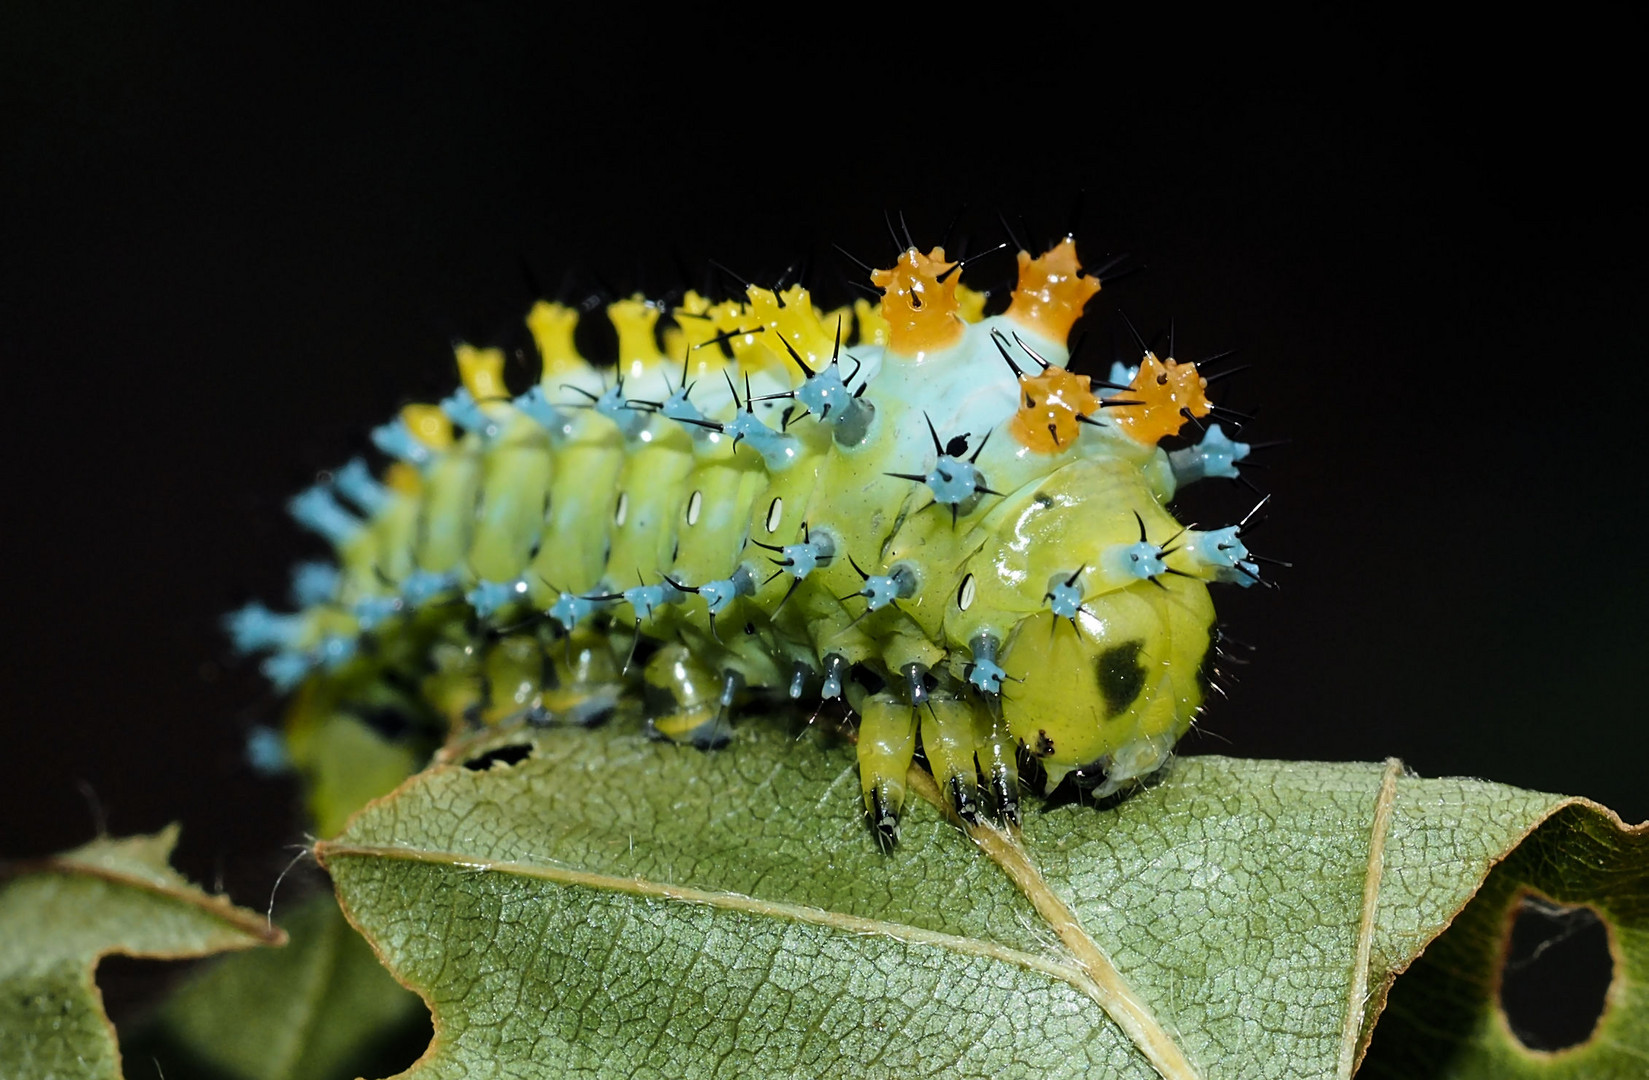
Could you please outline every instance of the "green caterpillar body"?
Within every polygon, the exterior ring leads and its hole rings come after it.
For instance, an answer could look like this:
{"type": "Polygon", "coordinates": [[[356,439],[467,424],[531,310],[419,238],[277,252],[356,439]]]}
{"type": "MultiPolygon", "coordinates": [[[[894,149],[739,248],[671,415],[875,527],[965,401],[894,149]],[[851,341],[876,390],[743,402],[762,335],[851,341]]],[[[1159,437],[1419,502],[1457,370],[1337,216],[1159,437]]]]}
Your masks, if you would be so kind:
{"type": "Polygon", "coordinates": [[[1260,580],[1236,526],[1209,531],[1181,527],[1164,508],[1179,485],[1208,475],[1231,476],[1250,448],[1199,419],[1212,411],[1196,366],[1149,353],[1101,385],[1066,370],[1066,334],[1100,283],[1082,275],[1069,239],[1038,258],[1020,253],[1020,281],[1006,312],[988,317],[941,251],[905,250],[893,269],[873,274],[884,300],[834,315],[816,311],[804,289],[749,289],[747,302],[714,304],[690,293],[658,334],[663,309],[636,298],[609,305],[620,348],[617,371],[597,371],[573,348],[574,311],[540,303],[527,318],[543,362],[542,382],[517,397],[504,389],[501,351],[459,347],[460,390],[438,406],[409,406],[373,439],[395,462],[380,479],[356,461],[293,501],[294,515],[335,544],[338,564],[300,567],[294,615],[250,605],[229,620],[241,648],[272,652],[264,667],[279,687],[299,690],[289,733],[313,726],[328,710],[377,705],[434,711],[460,731],[481,723],[595,721],[637,694],[653,699],[650,731],[706,747],[725,742],[734,705],[753,691],[844,702],[856,715],[865,810],[881,843],[892,844],[917,745],[960,816],[974,822],[983,809],[1017,822],[1020,757],[1037,759],[1050,790],[1068,775],[1103,796],[1159,768],[1201,707],[1214,616],[1205,583],[1260,580]],[[1190,422],[1203,429],[1201,442],[1170,454],[1156,444],[1190,422]]]}

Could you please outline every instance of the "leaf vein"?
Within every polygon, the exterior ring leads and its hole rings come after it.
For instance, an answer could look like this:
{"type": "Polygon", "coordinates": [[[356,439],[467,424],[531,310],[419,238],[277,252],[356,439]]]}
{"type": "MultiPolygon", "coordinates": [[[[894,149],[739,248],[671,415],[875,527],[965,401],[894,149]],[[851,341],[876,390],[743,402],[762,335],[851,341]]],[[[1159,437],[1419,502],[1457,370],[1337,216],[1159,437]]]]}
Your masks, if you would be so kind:
{"type": "Polygon", "coordinates": [[[466,854],[395,846],[359,845],[321,842],[315,851],[323,866],[333,859],[349,858],[401,860],[448,867],[471,872],[506,874],[554,883],[625,893],[643,898],[698,905],[815,925],[858,935],[886,937],[904,944],[930,946],[1028,968],[1071,984],[1091,997],[1095,991],[1088,975],[1079,965],[1059,962],[1004,945],[885,920],[867,918],[810,906],[757,898],[738,893],[705,890],[657,882],[641,877],[622,877],[566,867],[508,861],[479,860],[466,854]]]}

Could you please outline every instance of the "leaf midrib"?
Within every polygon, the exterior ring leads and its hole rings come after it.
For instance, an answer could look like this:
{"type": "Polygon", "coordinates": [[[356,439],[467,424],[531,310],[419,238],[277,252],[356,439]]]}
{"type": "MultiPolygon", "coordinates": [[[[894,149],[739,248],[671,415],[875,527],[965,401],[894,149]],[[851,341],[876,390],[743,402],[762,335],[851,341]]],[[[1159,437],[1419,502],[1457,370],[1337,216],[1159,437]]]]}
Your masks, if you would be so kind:
{"type": "Polygon", "coordinates": [[[476,873],[501,873],[568,886],[579,886],[644,898],[697,905],[808,924],[859,935],[882,936],[904,944],[927,945],[959,953],[1014,964],[1058,978],[1091,995],[1099,991],[1078,964],[1057,961],[1005,945],[895,922],[836,912],[814,906],[756,898],[744,894],[667,884],[638,876],[626,877],[560,866],[505,860],[478,859],[472,855],[394,845],[363,845],[321,842],[315,850],[323,865],[337,858],[389,859],[448,867],[476,873]]]}

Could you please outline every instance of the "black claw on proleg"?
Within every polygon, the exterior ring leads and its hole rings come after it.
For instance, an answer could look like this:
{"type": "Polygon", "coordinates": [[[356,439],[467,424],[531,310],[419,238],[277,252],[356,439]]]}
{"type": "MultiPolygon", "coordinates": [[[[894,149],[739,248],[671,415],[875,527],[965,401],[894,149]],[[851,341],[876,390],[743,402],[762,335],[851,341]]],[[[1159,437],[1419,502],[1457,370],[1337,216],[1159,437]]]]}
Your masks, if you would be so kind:
{"type": "Polygon", "coordinates": [[[897,811],[891,807],[887,800],[885,785],[878,783],[872,790],[872,809],[868,816],[869,824],[876,838],[878,846],[884,854],[890,853],[897,845],[899,837],[899,823],[897,811]]]}
{"type": "Polygon", "coordinates": [[[958,774],[951,777],[949,785],[951,802],[960,819],[969,826],[978,826],[982,819],[971,788],[962,775],[958,774]]]}
{"type": "Polygon", "coordinates": [[[1007,824],[1017,828],[1021,824],[1017,789],[1017,785],[1009,776],[1005,769],[998,768],[992,770],[989,783],[993,800],[999,817],[1007,824]]]}

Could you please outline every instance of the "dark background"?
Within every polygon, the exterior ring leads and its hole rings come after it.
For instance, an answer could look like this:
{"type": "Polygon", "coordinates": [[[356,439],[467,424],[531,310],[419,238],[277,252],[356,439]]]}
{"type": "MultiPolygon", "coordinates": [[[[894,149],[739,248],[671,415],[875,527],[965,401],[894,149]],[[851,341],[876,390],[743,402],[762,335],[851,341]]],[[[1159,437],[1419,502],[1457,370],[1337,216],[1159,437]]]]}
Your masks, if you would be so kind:
{"type": "MultiPolygon", "coordinates": [[[[1646,645],[1641,408],[1648,388],[1642,178],[1626,163],[1639,97],[1612,61],[1387,51],[1321,27],[1313,49],[1200,64],[1060,26],[1034,48],[978,36],[953,48],[854,36],[818,21],[820,47],[676,35],[678,28],[521,21],[478,7],[371,17],[284,8],[263,18],[157,8],[12,16],[0,39],[0,346],[6,421],[4,782],[0,782],[0,856],[39,854],[86,840],[95,826],[86,787],[117,834],[183,821],[182,866],[258,907],[300,828],[289,785],[254,777],[239,758],[248,726],[278,720],[279,704],[223,644],[218,617],[253,596],[281,600],[292,561],[321,550],[285,518],[284,501],[322,470],[368,448],[366,433],[411,396],[428,400],[451,388],[450,338],[505,339],[531,299],[523,262],[547,286],[670,289],[712,257],[760,280],[811,254],[811,281],[831,299],[848,296],[832,240],[871,260],[888,256],[883,211],[905,211],[918,239],[931,244],[960,205],[974,250],[999,241],[998,210],[1044,238],[1063,232],[1078,190],[1087,192],[1078,238],[1089,261],[1126,250],[1142,268],[1095,301],[1093,339],[1108,361],[1120,307],[1149,334],[1176,322],[1181,357],[1241,349],[1228,404],[1259,409],[1252,438],[1292,438],[1254,479],[1276,499],[1256,549],[1295,562],[1275,592],[1223,590],[1216,601],[1257,657],[1190,751],[1326,759],[1401,758],[1424,775],[1466,774],[1599,798],[1633,821],[1649,816],[1642,679],[1646,645]]],[[[1220,489],[1185,504],[1205,522],[1240,513],[1247,493],[1220,489]]],[[[982,284],[1009,272],[1001,256],[976,267],[982,284]]]]}

